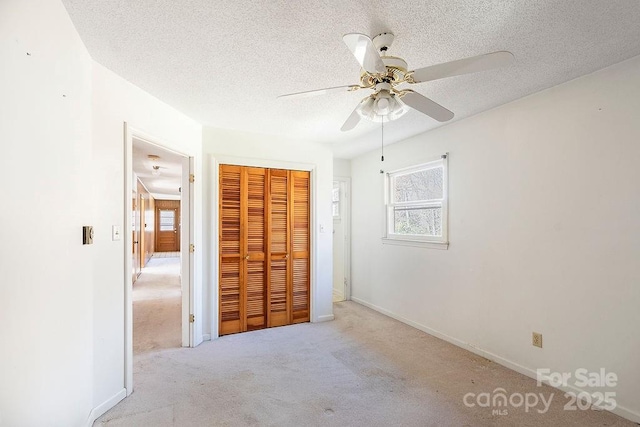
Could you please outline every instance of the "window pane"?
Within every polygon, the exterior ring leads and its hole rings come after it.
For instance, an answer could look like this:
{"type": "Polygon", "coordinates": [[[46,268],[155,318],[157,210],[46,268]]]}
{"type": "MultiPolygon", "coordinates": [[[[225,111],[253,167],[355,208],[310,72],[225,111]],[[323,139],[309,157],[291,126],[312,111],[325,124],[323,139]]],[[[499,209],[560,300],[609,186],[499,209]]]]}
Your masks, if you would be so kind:
{"type": "Polygon", "coordinates": [[[393,192],[394,202],[401,202],[424,201],[443,198],[443,167],[434,168],[397,176],[393,177],[393,192]]]}
{"type": "Polygon", "coordinates": [[[175,212],[172,210],[160,210],[160,231],[174,231],[174,224],[175,212]]]}
{"type": "Polygon", "coordinates": [[[413,207],[409,208],[399,207],[394,209],[394,234],[412,235],[437,236],[442,236],[442,207],[413,207]]]}
{"type": "Polygon", "coordinates": [[[335,181],[333,183],[332,197],[332,201],[336,202],[340,200],[339,182],[335,181]]]}
{"type": "Polygon", "coordinates": [[[332,198],[332,209],[333,217],[335,218],[339,218],[340,216],[340,183],[337,181],[333,181],[332,198]]]}

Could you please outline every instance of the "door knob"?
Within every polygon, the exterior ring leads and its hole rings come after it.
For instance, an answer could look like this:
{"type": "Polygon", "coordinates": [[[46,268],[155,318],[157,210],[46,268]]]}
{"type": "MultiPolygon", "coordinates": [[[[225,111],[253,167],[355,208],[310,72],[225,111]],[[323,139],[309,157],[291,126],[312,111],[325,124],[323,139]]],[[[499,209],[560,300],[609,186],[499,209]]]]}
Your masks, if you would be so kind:
{"type": "Polygon", "coordinates": [[[285,254],[285,257],[283,258],[288,259],[289,258],[289,254],[285,254]]]}
{"type": "Polygon", "coordinates": [[[249,257],[248,253],[245,257],[245,260],[249,260],[250,255],[249,257]]]}

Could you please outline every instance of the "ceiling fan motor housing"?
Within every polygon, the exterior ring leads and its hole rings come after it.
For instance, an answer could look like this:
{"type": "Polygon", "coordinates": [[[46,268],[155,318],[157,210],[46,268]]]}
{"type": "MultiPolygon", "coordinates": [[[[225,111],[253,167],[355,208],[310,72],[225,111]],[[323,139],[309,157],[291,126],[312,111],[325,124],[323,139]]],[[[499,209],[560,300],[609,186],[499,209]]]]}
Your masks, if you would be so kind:
{"type": "Polygon", "coordinates": [[[383,56],[381,58],[387,70],[387,73],[383,75],[372,75],[363,70],[361,74],[361,85],[364,87],[371,88],[381,82],[385,81],[395,85],[404,82],[407,71],[407,62],[401,58],[392,56],[383,56]]]}
{"type": "MultiPolygon", "coordinates": [[[[385,32],[377,35],[372,39],[373,43],[377,50],[381,52],[385,52],[392,44],[394,40],[394,34],[389,32],[385,32]]],[[[380,55],[384,57],[384,54],[380,55]]]]}

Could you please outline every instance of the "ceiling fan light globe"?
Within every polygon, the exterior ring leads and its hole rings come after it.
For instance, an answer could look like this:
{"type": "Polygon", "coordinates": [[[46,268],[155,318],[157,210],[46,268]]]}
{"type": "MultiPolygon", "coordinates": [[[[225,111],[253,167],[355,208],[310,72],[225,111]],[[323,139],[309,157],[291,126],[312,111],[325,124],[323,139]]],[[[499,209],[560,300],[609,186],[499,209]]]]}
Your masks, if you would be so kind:
{"type": "Polygon", "coordinates": [[[388,120],[395,120],[403,116],[408,110],[408,108],[400,108],[402,109],[395,110],[387,116],[388,120]]]}
{"type": "Polygon", "coordinates": [[[391,111],[392,104],[390,102],[388,98],[383,97],[378,99],[377,99],[375,107],[376,113],[379,115],[384,116],[388,115],[391,111]]]}
{"type": "Polygon", "coordinates": [[[393,120],[397,119],[401,117],[409,111],[409,107],[404,104],[398,96],[393,96],[392,100],[392,109],[389,115],[389,120],[393,120]]]}
{"type": "Polygon", "coordinates": [[[361,102],[360,107],[357,111],[361,117],[367,119],[371,120],[371,118],[375,115],[374,106],[375,100],[371,97],[367,97],[361,102]]]}

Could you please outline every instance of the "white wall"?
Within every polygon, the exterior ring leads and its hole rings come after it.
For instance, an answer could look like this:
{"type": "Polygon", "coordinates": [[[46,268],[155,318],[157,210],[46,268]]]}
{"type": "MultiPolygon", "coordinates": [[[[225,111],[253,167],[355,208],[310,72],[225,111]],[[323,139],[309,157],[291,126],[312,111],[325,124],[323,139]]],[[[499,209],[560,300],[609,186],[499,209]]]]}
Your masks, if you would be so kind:
{"type": "Polygon", "coordinates": [[[205,188],[206,202],[205,216],[208,220],[205,239],[208,243],[206,247],[209,270],[204,273],[210,279],[205,300],[209,302],[211,316],[207,319],[211,327],[212,337],[217,335],[217,300],[214,300],[217,287],[217,259],[213,259],[213,245],[216,240],[216,211],[217,201],[214,196],[214,190],[217,186],[211,164],[214,158],[221,160],[233,158],[240,159],[248,159],[251,164],[262,165],[267,167],[294,168],[296,163],[312,164],[315,168],[312,179],[314,183],[312,221],[315,226],[312,232],[312,256],[315,255],[317,269],[312,274],[316,287],[312,291],[313,306],[312,321],[333,319],[332,302],[332,227],[331,198],[333,167],[332,153],[325,145],[296,140],[288,140],[279,137],[204,127],[202,143],[204,155],[210,160],[204,160],[208,169],[206,179],[208,187],[205,188]],[[319,232],[320,225],[324,226],[324,233],[319,232]]]}
{"type": "Polygon", "coordinates": [[[333,158],[333,171],[334,177],[351,177],[351,162],[349,159],[345,159],[333,158]]]}
{"type": "Polygon", "coordinates": [[[450,206],[449,251],[381,244],[382,219],[382,179],[377,151],[352,160],[353,200],[353,296],[416,325],[531,375],[539,367],[568,373],[582,367],[596,372],[602,366],[620,377],[616,389],[619,414],[640,422],[640,266],[640,76],[640,56],[620,64],[495,109],[412,138],[385,148],[385,170],[412,165],[449,151],[450,206]],[[543,333],[544,349],[531,346],[531,331],[543,333]]]}
{"type": "Polygon", "coordinates": [[[0,158],[0,177],[3,183],[0,236],[0,395],[0,426],[29,426],[42,425],[75,426],[85,423],[92,408],[92,279],[93,274],[92,261],[96,246],[82,246],[82,226],[93,224],[91,188],[91,60],[61,3],[48,1],[3,0],[0,5],[0,144],[3,152],[0,158]]]}
{"type": "MultiPolygon", "coordinates": [[[[123,122],[153,136],[165,147],[196,158],[196,227],[202,220],[202,186],[198,186],[197,181],[202,182],[201,143],[202,127],[194,121],[95,62],[93,68],[93,151],[95,160],[93,166],[94,186],[92,194],[96,231],[94,254],[94,335],[101,338],[94,341],[95,364],[93,376],[94,382],[94,407],[103,403],[121,391],[124,385],[124,241],[111,241],[111,225],[120,225],[124,231],[123,217],[125,208],[123,195],[125,171],[124,162],[123,122]]],[[[200,292],[202,279],[200,271],[196,271],[196,292],[200,292]]],[[[201,233],[198,229],[196,233],[196,245],[200,245],[201,233]]]]}

